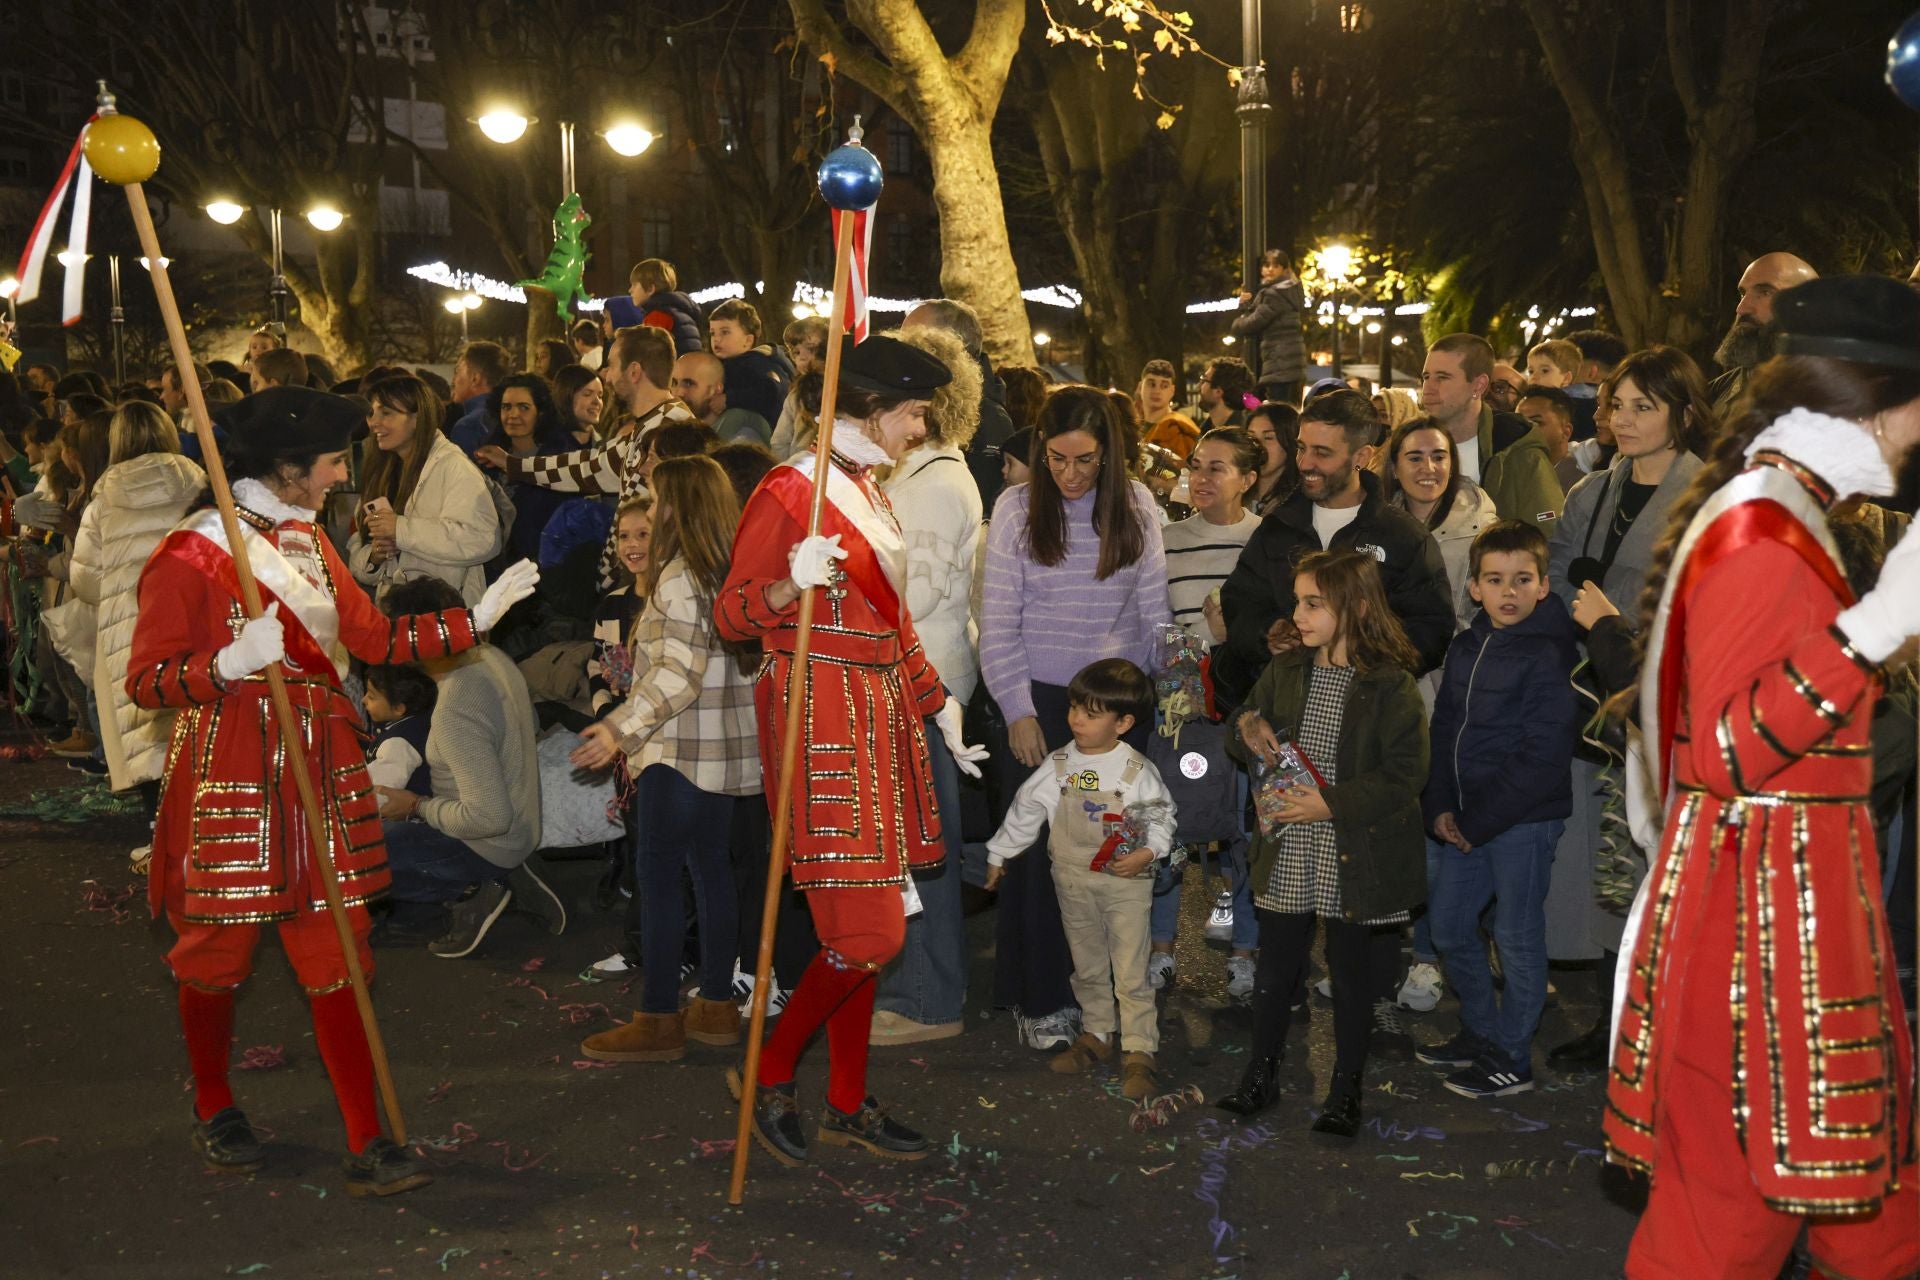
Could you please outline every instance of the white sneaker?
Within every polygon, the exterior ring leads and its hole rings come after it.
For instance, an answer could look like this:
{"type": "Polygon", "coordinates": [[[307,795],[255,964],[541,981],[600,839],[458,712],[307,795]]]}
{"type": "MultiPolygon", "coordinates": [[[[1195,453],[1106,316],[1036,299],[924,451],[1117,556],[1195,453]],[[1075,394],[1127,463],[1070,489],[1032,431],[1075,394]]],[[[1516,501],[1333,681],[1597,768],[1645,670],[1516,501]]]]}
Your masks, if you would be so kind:
{"type": "Polygon", "coordinates": [[[1213,904],[1205,930],[1206,940],[1213,942],[1227,942],[1231,940],[1234,920],[1232,895],[1230,891],[1222,890],[1217,895],[1213,904]]]}
{"type": "Polygon", "coordinates": [[[1076,1036],[1079,1025],[1079,1010],[1068,1008],[1038,1019],[1021,1018],[1023,1039],[1028,1048],[1040,1051],[1059,1051],[1068,1047],[1076,1036]]]}
{"type": "Polygon", "coordinates": [[[639,972],[639,965],[630,964],[623,953],[617,951],[611,955],[592,964],[580,974],[581,980],[588,982],[611,981],[620,981],[639,972]]]}
{"type": "Polygon", "coordinates": [[[1164,989],[1173,979],[1175,971],[1175,958],[1174,953],[1155,951],[1150,953],[1147,969],[1147,976],[1151,988],[1155,990],[1164,989]]]}
{"type": "Polygon", "coordinates": [[[153,847],[149,844],[132,849],[129,855],[129,870],[136,875],[145,876],[149,874],[153,847]]]}
{"type": "Polygon", "coordinates": [[[1253,958],[1244,956],[1230,956],[1227,962],[1228,975],[1227,994],[1234,999],[1243,999],[1250,996],[1255,986],[1255,968],[1253,958]]]}
{"type": "Polygon", "coordinates": [[[1312,986],[1314,990],[1321,998],[1331,1000],[1332,988],[1330,976],[1321,979],[1312,986]]]}
{"type": "MultiPolygon", "coordinates": [[[[732,983],[732,995],[738,1003],[742,1017],[750,1017],[752,997],[755,985],[755,975],[741,971],[737,962],[732,983]]],[[[766,1017],[770,1020],[779,1016],[787,1001],[789,993],[781,988],[776,977],[770,974],[770,986],[768,994],[766,1017]]]]}
{"type": "Polygon", "coordinates": [[[1429,1012],[1436,1008],[1444,989],[1444,982],[1440,969],[1432,963],[1418,962],[1412,964],[1397,996],[1398,1003],[1412,1011],[1429,1012]]]}

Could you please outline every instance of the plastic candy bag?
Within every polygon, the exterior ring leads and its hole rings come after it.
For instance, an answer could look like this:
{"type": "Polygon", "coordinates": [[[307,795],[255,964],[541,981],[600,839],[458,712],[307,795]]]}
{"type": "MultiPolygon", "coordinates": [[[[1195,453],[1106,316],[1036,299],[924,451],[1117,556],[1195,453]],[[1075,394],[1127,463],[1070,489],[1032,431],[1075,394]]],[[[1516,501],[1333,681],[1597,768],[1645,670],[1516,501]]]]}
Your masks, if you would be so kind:
{"type": "Polygon", "coordinates": [[[1160,716],[1159,734],[1178,742],[1180,728],[1186,723],[1206,716],[1207,697],[1201,668],[1205,653],[1196,637],[1177,624],[1166,623],[1160,626],[1155,637],[1153,683],[1156,706],[1160,716]]]}
{"type": "Polygon", "coordinates": [[[1280,748],[1277,760],[1272,764],[1256,759],[1251,774],[1255,811],[1263,834],[1270,838],[1277,838],[1286,824],[1280,819],[1288,791],[1297,787],[1320,789],[1325,784],[1304,751],[1285,734],[1279,734],[1280,748]]]}
{"type": "Polygon", "coordinates": [[[1112,861],[1150,846],[1150,828],[1155,821],[1171,824],[1171,805],[1165,800],[1135,802],[1126,806],[1120,814],[1107,813],[1103,818],[1107,835],[1089,865],[1091,871],[1104,871],[1112,861]]]}

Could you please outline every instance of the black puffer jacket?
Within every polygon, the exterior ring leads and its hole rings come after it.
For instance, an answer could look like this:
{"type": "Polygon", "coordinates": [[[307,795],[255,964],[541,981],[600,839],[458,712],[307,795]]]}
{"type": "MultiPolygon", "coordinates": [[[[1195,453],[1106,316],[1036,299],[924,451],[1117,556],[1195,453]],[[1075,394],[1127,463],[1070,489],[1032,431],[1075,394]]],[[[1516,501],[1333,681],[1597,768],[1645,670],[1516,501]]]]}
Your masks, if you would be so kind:
{"type": "Polygon", "coordinates": [[[1305,379],[1306,357],[1302,323],[1304,304],[1303,284],[1295,277],[1263,285],[1241,308],[1230,328],[1240,342],[1258,382],[1297,382],[1305,379]]]}
{"type": "Polygon", "coordinates": [[[1001,446],[1014,433],[1011,419],[1004,405],[1005,385],[984,356],[976,354],[982,377],[979,426],[966,451],[966,460],[981,495],[984,511],[991,512],[1003,484],[1001,446]]]}

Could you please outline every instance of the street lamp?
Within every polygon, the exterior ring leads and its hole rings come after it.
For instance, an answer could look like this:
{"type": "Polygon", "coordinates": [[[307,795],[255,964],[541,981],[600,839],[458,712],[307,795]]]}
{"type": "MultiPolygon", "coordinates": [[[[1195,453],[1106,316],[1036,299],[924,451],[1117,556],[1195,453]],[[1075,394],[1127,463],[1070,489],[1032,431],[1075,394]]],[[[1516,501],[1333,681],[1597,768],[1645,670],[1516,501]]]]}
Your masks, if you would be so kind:
{"type": "Polygon", "coordinates": [[[518,141],[525,133],[530,125],[538,121],[506,108],[494,108],[481,115],[475,122],[486,137],[497,144],[506,145],[518,141]]]}
{"type": "Polygon", "coordinates": [[[461,324],[461,336],[463,346],[468,342],[468,319],[469,313],[481,306],[482,300],[478,294],[470,292],[463,295],[458,295],[447,298],[443,305],[449,313],[458,316],[461,324]]]}
{"type": "Polygon", "coordinates": [[[313,228],[324,233],[337,230],[344,222],[346,215],[333,205],[321,201],[305,211],[304,217],[313,228]]]}
{"type": "Polygon", "coordinates": [[[655,135],[636,122],[622,121],[603,131],[601,135],[611,149],[621,156],[629,158],[636,157],[646,150],[655,139],[655,135]]]}
{"type": "Polygon", "coordinates": [[[0,280],[0,299],[4,299],[7,303],[8,319],[10,323],[17,323],[17,308],[16,297],[20,287],[20,281],[15,277],[9,276],[0,280]]]}
{"type": "Polygon", "coordinates": [[[1239,69],[1236,112],[1241,128],[1242,249],[1246,290],[1258,290],[1260,280],[1258,267],[1266,236],[1266,128],[1271,114],[1262,55],[1261,0],[1241,0],[1243,48],[1243,64],[1239,69]]]}
{"type": "MultiPolygon", "coordinates": [[[[538,118],[524,115],[512,108],[502,105],[490,108],[472,121],[489,140],[501,145],[509,145],[520,140],[531,125],[539,123],[538,118]]],[[[643,153],[655,139],[655,135],[639,123],[621,119],[599,134],[611,149],[621,156],[631,158],[643,153]]],[[[559,122],[561,159],[562,197],[577,191],[575,161],[575,123],[563,120],[559,122]]]]}
{"type": "Polygon", "coordinates": [[[233,201],[225,199],[217,199],[204,206],[205,213],[219,225],[234,225],[246,211],[246,207],[233,201]]]}
{"type": "MultiPolygon", "coordinates": [[[[1334,242],[1323,246],[1318,252],[1318,263],[1322,273],[1332,284],[1336,299],[1341,287],[1353,269],[1354,255],[1352,247],[1340,242],[1334,242]]],[[[1342,314],[1332,317],[1332,347],[1331,372],[1336,378],[1343,372],[1341,321],[1350,309],[1341,307],[1342,314]]]]}
{"type": "MultiPolygon", "coordinates": [[[[270,234],[272,275],[269,287],[270,312],[284,339],[291,293],[284,274],[282,211],[278,207],[267,209],[265,219],[270,234]]],[[[303,215],[313,228],[324,233],[338,230],[347,216],[329,202],[321,201],[311,206],[303,215]]],[[[247,207],[224,196],[205,203],[203,209],[212,220],[221,225],[232,226],[247,212],[247,207]]]]}

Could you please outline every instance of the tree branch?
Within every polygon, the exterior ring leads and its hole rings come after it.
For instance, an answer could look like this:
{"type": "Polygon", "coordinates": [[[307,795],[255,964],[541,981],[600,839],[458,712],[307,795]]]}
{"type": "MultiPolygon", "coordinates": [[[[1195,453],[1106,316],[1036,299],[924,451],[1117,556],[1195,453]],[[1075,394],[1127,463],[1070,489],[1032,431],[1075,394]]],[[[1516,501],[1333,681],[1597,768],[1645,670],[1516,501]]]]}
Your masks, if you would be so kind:
{"type": "Polygon", "coordinates": [[[977,99],[983,120],[991,120],[997,109],[1026,22],[1026,0],[977,0],[975,19],[967,42],[952,60],[955,77],[977,99]]]}
{"type": "Polygon", "coordinates": [[[1694,67],[1691,32],[1691,0],[1665,0],[1665,35],[1671,77],[1678,97],[1690,125],[1699,119],[1701,111],[1699,87],[1694,67]]]}
{"type": "Polygon", "coordinates": [[[909,100],[903,79],[882,61],[853,44],[826,10],[823,0],[789,0],[799,37],[819,55],[832,57],[831,70],[836,74],[842,74],[873,92],[897,112],[912,119],[908,109],[909,100]]]}

